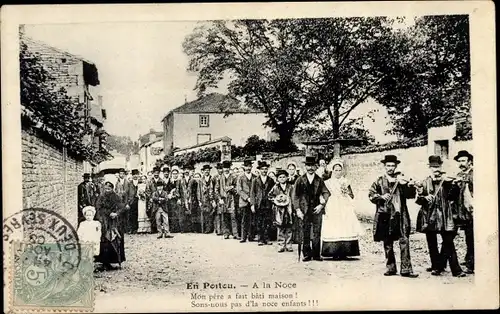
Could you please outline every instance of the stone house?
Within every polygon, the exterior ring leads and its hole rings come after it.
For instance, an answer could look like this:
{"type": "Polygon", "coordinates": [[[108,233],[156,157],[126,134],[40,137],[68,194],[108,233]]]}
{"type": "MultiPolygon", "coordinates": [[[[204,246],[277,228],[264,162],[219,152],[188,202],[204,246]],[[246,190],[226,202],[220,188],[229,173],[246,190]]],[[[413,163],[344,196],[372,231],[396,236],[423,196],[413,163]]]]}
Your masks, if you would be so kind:
{"type": "Polygon", "coordinates": [[[247,138],[253,135],[257,135],[261,138],[269,140],[271,133],[269,129],[262,125],[267,119],[265,114],[248,107],[236,99],[230,96],[217,93],[212,93],[193,101],[188,102],[172,110],[162,119],[163,127],[163,146],[165,154],[169,154],[175,149],[182,149],[227,136],[231,138],[233,145],[242,146],[245,144],[247,138]]]}
{"type": "MultiPolygon", "coordinates": [[[[41,125],[28,128],[23,123],[21,132],[22,146],[22,174],[23,208],[40,207],[53,210],[61,214],[71,223],[77,225],[77,186],[82,180],[83,172],[91,172],[98,164],[99,160],[86,160],[82,157],[72,154],[62,143],[43,132],[41,125]]],[[[20,33],[20,43],[26,45],[27,49],[38,56],[41,63],[51,76],[56,88],[63,87],[71,98],[85,104],[82,115],[85,123],[85,127],[92,130],[91,134],[86,139],[87,143],[97,149],[104,149],[106,133],[103,128],[106,117],[106,113],[102,106],[102,98],[98,97],[94,102],[94,97],[90,92],[90,87],[100,85],[96,64],[77,56],[28,37],[20,33]]]]}
{"type": "Polygon", "coordinates": [[[157,132],[151,128],[150,132],[144,135],[140,136],[139,141],[140,146],[139,149],[139,171],[143,174],[148,174],[146,173],[152,170],[156,163],[157,159],[164,159],[164,145],[162,140],[164,135],[163,132],[157,132]]]}

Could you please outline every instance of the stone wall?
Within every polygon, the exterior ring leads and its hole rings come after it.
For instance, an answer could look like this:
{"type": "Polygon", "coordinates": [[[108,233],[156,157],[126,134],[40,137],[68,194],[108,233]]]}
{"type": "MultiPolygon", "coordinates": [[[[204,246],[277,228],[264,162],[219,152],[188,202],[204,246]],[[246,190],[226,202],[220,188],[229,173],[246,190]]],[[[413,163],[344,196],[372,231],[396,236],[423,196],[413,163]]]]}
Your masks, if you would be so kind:
{"type": "Polygon", "coordinates": [[[44,208],[55,211],[63,216],[72,224],[76,227],[77,221],[77,185],[82,181],[83,167],[83,163],[63,154],[62,148],[50,143],[33,133],[22,130],[22,179],[23,201],[23,208],[36,207],[44,208]]]}

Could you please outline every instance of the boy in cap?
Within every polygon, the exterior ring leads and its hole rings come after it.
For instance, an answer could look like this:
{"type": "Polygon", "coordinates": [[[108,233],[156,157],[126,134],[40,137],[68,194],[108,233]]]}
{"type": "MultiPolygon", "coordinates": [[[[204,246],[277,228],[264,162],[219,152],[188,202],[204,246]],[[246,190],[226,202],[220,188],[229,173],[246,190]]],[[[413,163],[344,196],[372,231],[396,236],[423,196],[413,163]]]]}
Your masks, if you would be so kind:
{"type": "Polygon", "coordinates": [[[292,206],[291,202],[292,190],[292,185],[288,181],[288,174],[286,170],[281,169],[277,171],[277,182],[268,194],[268,199],[273,202],[273,216],[274,224],[278,227],[278,231],[283,241],[278,251],[279,253],[287,251],[292,252],[293,250],[291,245],[292,229],[292,206]]]}
{"type": "Polygon", "coordinates": [[[466,268],[465,273],[474,274],[474,242],[473,219],[473,155],[466,150],[462,150],[453,158],[458,164],[460,170],[455,181],[454,182],[457,187],[455,195],[456,208],[458,213],[457,222],[460,228],[464,230],[467,249],[465,260],[463,264],[466,268]]]}
{"type": "Polygon", "coordinates": [[[155,217],[156,223],[157,228],[160,234],[157,238],[171,238],[173,237],[170,233],[169,221],[167,204],[169,195],[164,189],[164,182],[160,181],[155,182],[156,190],[152,195],[152,199],[153,211],[155,217]]]}
{"type": "Polygon", "coordinates": [[[412,181],[406,181],[396,170],[400,162],[395,155],[388,155],[380,162],[384,164],[385,174],[377,178],[375,182],[371,185],[368,196],[370,201],[376,205],[376,211],[374,219],[374,242],[382,241],[384,245],[387,271],[383,274],[386,276],[392,276],[397,274],[397,269],[393,246],[393,241],[399,241],[401,256],[401,276],[411,278],[415,278],[419,276],[413,272],[410,255],[409,239],[410,231],[410,218],[406,202],[406,200],[415,197],[415,188],[412,181]]]}
{"type": "Polygon", "coordinates": [[[426,238],[431,262],[431,267],[427,269],[432,275],[439,276],[444,270],[448,261],[454,277],[463,277],[465,276],[458,262],[457,256],[454,244],[454,239],[457,229],[454,221],[452,204],[453,188],[452,179],[443,175],[442,166],[443,163],[440,156],[433,155],[429,157],[429,166],[431,174],[420,184],[417,184],[416,190],[417,194],[416,201],[421,207],[419,214],[422,220],[417,220],[417,230],[426,234],[426,238]],[[437,234],[441,235],[442,241],[441,252],[438,251],[437,234]]]}
{"type": "Polygon", "coordinates": [[[154,232],[160,229],[157,229],[155,216],[153,212],[153,205],[152,196],[157,190],[157,184],[161,182],[162,184],[163,182],[160,177],[160,168],[156,167],[154,167],[152,171],[152,177],[147,183],[145,192],[146,198],[146,207],[148,214],[149,212],[149,217],[151,220],[151,227],[153,234],[154,232]]]}

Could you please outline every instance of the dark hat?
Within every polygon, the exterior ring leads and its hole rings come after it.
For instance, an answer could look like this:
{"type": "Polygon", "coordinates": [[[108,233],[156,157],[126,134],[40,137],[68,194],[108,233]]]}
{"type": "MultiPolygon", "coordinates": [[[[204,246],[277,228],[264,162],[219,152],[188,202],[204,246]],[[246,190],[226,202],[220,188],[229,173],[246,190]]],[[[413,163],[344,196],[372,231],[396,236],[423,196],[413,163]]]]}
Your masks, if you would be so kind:
{"type": "Polygon", "coordinates": [[[277,169],[276,177],[279,177],[281,175],[286,175],[284,176],[288,177],[288,172],[286,170],[280,169],[278,171],[277,169]]]}
{"type": "Polygon", "coordinates": [[[193,163],[189,163],[183,167],[185,168],[183,169],[190,170],[194,170],[195,168],[194,164],[193,163]]]}
{"type": "Polygon", "coordinates": [[[124,168],[120,168],[119,170],[120,174],[122,172],[126,172],[124,168]]]}
{"type": "Polygon", "coordinates": [[[397,159],[397,156],[393,155],[386,155],[384,159],[380,161],[383,163],[392,162],[398,164],[401,162],[397,159]]]}
{"type": "Polygon", "coordinates": [[[164,186],[164,182],[162,180],[158,180],[155,184],[156,187],[162,186],[163,187],[164,186]]]}
{"type": "Polygon", "coordinates": [[[263,167],[268,168],[271,166],[265,161],[259,161],[257,168],[258,169],[265,168],[263,167]]]}
{"type": "Polygon", "coordinates": [[[473,161],[473,155],[469,153],[469,152],[465,150],[460,150],[462,151],[459,151],[457,155],[454,158],[455,161],[458,161],[459,158],[464,157],[469,157],[467,158],[471,161],[473,161]]]}
{"type": "Polygon", "coordinates": [[[163,172],[170,172],[170,168],[168,167],[164,167],[163,170],[163,172]]]}
{"type": "Polygon", "coordinates": [[[223,169],[223,164],[221,163],[217,163],[216,166],[217,169],[223,169]]]}
{"type": "Polygon", "coordinates": [[[210,165],[206,164],[202,167],[201,171],[202,169],[202,171],[206,170],[210,170],[212,167],[210,165]]]}
{"type": "Polygon", "coordinates": [[[139,173],[138,169],[133,169],[132,171],[132,175],[139,175],[139,173]]]}
{"type": "Polygon", "coordinates": [[[223,160],[222,167],[225,168],[231,168],[231,167],[232,164],[230,160],[225,160],[224,162],[223,160]]]}
{"type": "Polygon", "coordinates": [[[160,168],[156,167],[153,167],[152,172],[160,172],[160,168]]]}
{"type": "Polygon", "coordinates": [[[83,176],[83,178],[90,178],[90,174],[88,173],[84,173],[83,176]]]}
{"type": "Polygon", "coordinates": [[[429,165],[430,166],[439,166],[443,164],[443,161],[442,161],[440,156],[436,155],[432,155],[428,157],[429,165]]]}
{"type": "Polygon", "coordinates": [[[243,166],[246,166],[251,167],[253,164],[252,160],[248,159],[246,160],[244,160],[244,162],[243,166]]]}
{"type": "Polygon", "coordinates": [[[305,165],[315,165],[316,163],[316,158],[313,156],[306,156],[305,159],[305,165]]]}

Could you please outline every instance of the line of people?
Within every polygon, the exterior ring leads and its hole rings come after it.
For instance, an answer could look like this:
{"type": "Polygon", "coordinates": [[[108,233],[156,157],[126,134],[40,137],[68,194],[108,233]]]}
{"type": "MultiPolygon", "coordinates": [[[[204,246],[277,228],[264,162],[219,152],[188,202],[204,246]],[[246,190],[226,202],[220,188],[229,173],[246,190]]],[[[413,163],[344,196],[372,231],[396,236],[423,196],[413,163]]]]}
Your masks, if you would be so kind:
{"type": "MultiPolygon", "coordinates": [[[[278,252],[292,252],[292,243],[303,244],[303,261],[320,260],[325,256],[340,259],[360,255],[359,237],[364,233],[354,211],[354,192],[345,176],[343,162],[337,159],[331,160],[331,170],[326,170],[323,164],[318,169],[315,157],[306,156],[304,163],[306,172],[302,175],[297,174],[297,166],[293,163],[271,175],[268,162],[259,161],[255,173],[252,160],[246,160],[241,168],[233,167],[229,160],[216,165],[217,174],[211,175],[211,165],[204,165],[200,173],[189,167],[183,170],[176,166],[163,168],[163,179],[159,168],[154,169],[151,178],[140,176],[137,170],[132,170],[132,179],[128,181],[123,169],[115,186],[107,181],[101,191],[99,182],[93,184],[85,174],[84,181],[79,187],[79,220],[89,219],[94,212],[102,226],[99,259],[106,265],[124,262],[124,232],[158,232],[158,238],[171,238],[176,232],[216,233],[226,239],[233,238],[242,243],[256,241],[260,247],[278,239],[278,252]],[[96,206],[93,213],[88,207],[96,206]]],[[[456,177],[446,176],[442,170],[442,159],[438,156],[429,156],[430,175],[422,181],[407,180],[397,169],[400,162],[395,155],[388,155],[381,161],[384,165],[385,173],[376,179],[369,189],[368,198],[376,207],[373,232],[374,241],[383,242],[387,266],[386,277],[397,274],[393,243],[399,241],[401,256],[401,276],[415,278],[419,275],[413,272],[410,255],[410,217],[407,206],[407,199],[414,199],[421,207],[417,219],[417,231],[425,233],[429,249],[431,264],[427,271],[440,276],[449,262],[453,276],[462,277],[474,271],[472,154],[461,150],[455,158],[461,171],[456,177]],[[467,253],[463,265],[459,264],[453,242],[459,227],[465,231],[467,253]],[[442,250],[438,250],[437,235],[442,237],[442,250]]]]}

